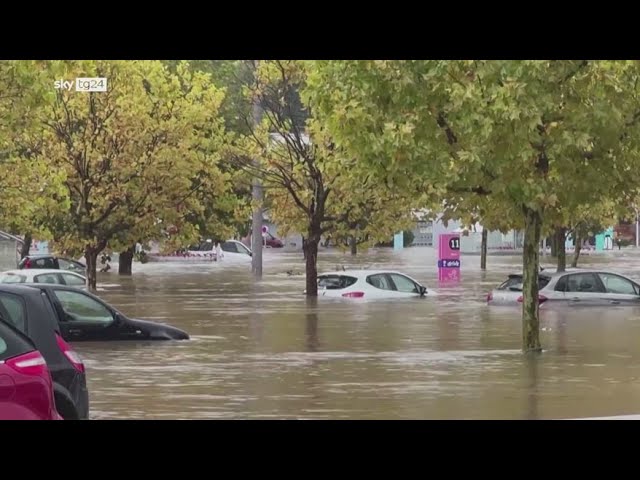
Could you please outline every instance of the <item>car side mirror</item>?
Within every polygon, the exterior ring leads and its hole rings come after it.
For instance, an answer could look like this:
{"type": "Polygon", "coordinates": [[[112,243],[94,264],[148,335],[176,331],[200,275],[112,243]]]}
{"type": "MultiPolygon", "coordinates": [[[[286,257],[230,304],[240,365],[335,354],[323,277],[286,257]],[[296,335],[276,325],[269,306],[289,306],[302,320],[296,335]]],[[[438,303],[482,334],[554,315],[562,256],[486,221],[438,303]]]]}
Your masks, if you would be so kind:
{"type": "Polygon", "coordinates": [[[427,288],[424,286],[419,286],[419,292],[421,296],[424,296],[427,292],[427,288]]]}
{"type": "Polygon", "coordinates": [[[66,313],[65,316],[65,320],[71,322],[77,321],[80,319],[74,314],[70,313],[66,313]]]}

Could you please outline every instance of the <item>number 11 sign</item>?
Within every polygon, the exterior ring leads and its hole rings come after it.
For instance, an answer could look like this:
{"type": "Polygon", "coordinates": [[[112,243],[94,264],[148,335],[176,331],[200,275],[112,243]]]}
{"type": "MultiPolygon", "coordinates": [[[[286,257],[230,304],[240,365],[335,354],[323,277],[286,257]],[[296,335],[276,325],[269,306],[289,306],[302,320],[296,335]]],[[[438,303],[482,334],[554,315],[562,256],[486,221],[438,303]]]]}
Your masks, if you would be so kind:
{"type": "Polygon", "coordinates": [[[441,234],[439,238],[438,273],[439,282],[446,282],[451,281],[456,282],[460,280],[460,238],[459,234],[441,234]]]}

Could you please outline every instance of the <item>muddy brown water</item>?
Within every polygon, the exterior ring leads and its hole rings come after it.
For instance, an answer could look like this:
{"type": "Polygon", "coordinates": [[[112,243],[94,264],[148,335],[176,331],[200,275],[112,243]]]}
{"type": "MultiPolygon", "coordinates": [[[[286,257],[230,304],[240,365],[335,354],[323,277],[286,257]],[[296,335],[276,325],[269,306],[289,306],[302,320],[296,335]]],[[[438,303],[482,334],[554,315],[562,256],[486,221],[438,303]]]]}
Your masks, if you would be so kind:
{"type": "MultiPolygon", "coordinates": [[[[462,256],[462,280],[457,286],[438,288],[433,249],[416,247],[397,253],[385,249],[356,256],[323,250],[320,255],[320,271],[334,270],[336,265],[392,268],[404,271],[440,294],[436,297],[406,301],[319,300],[309,303],[302,294],[304,275],[288,276],[287,271],[303,272],[301,254],[266,251],[264,280],[255,286],[248,265],[222,267],[216,264],[135,264],[131,279],[111,273],[101,275],[99,295],[130,316],[174,324],[190,333],[192,340],[182,342],[116,343],[81,343],[74,345],[86,362],[93,418],[191,419],[545,419],[640,414],[640,309],[562,309],[541,312],[543,355],[529,357],[520,353],[521,322],[518,308],[487,307],[486,294],[510,272],[521,270],[519,257],[489,256],[487,273],[479,271],[479,256],[462,256]]],[[[583,266],[600,265],[640,279],[640,252],[628,250],[583,258],[583,266]]]]}

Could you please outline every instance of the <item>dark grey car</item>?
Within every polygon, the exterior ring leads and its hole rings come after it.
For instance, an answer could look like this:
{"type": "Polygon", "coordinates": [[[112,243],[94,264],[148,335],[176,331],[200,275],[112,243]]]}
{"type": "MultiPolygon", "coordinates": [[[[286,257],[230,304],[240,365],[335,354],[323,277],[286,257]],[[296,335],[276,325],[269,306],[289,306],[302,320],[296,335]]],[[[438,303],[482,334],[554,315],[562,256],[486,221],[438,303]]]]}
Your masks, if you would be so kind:
{"type": "MultiPolygon", "coordinates": [[[[623,275],[609,271],[585,269],[570,269],[564,272],[541,272],[538,277],[540,305],[547,305],[559,304],[573,306],[640,306],[640,284],[633,280],[623,275]]],[[[487,300],[489,305],[517,305],[522,303],[522,274],[512,274],[504,283],[489,293],[487,300]]]]}

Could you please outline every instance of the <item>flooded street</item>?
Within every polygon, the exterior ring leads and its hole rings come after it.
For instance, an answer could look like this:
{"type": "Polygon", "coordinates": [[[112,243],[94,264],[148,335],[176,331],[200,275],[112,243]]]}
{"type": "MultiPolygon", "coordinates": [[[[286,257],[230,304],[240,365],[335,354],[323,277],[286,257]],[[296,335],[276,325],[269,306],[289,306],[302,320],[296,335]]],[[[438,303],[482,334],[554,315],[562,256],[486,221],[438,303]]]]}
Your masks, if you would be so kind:
{"type": "MultiPolygon", "coordinates": [[[[519,256],[489,256],[487,274],[479,271],[480,256],[462,256],[462,282],[453,288],[438,288],[435,256],[431,248],[411,248],[398,253],[386,249],[355,256],[329,251],[320,252],[320,271],[334,270],[337,265],[400,269],[438,292],[437,296],[407,301],[365,301],[350,299],[308,301],[303,295],[304,275],[288,275],[286,271],[305,272],[301,253],[265,252],[264,280],[254,286],[248,265],[222,267],[217,264],[134,264],[134,276],[126,279],[113,273],[101,274],[99,295],[130,316],[169,323],[187,331],[193,339],[184,342],[126,343],[75,343],[87,366],[92,418],[195,419],[551,419],[634,414],[640,412],[640,308],[543,310],[541,314],[543,355],[530,357],[521,353],[521,315],[518,308],[486,306],[486,293],[504,280],[507,273],[522,271],[519,256]]],[[[581,266],[603,265],[633,278],[640,279],[640,253],[631,250],[581,258],[581,266]]]]}

